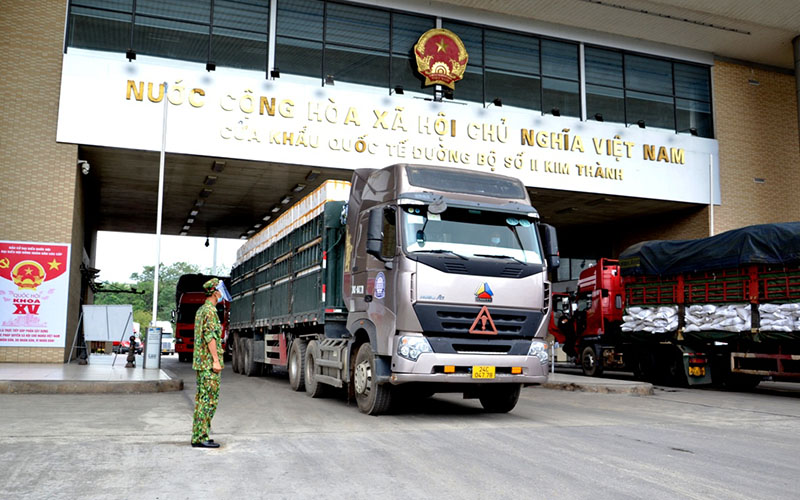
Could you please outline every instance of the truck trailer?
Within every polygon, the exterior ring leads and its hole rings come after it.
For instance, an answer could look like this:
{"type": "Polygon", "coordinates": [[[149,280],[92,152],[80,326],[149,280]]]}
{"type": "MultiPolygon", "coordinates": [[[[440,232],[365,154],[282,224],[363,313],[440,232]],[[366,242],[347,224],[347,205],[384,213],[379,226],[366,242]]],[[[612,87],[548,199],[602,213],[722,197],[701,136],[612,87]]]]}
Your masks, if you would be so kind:
{"type": "MultiPolygon", "coordinates": [[[[627,369],[644,379],[668,385],[695,385],[713,383],[739,389],[753,388],[766,376],[793,381],[800,378],[800,222],[751,226],[696,240],[642,242],[622,251],[619,261],[604,259],[581,273],[575,298],[576,306],[555,307],[550,330],[587,375],[598,376],[606,369],[627,369]]],[[[564,296],[555,296],[555,302],[566,300],[564,296]]]]}
{"type": "Polygon", "coordinates": [[[291,388],[317,398],[331,388],[340,388],[364,413],[375,415],[388,411],[396,392],[461,392],[467,397],[477,397],[488,412],[508,412],[516,406],[522,385],[545,382],[548,376],[547,329],[551,296],[548,272],[559,265],[555,228],[541,223],[521,181],[493,174],[432,166],[400,164],[380,169],[355,169],[351,182],[327,181],[250,239],[241,248],[232,272],[231,332],[233,337],[233,370],[248,375],[263,373],[275,366],[286,366],[291,388]]]}

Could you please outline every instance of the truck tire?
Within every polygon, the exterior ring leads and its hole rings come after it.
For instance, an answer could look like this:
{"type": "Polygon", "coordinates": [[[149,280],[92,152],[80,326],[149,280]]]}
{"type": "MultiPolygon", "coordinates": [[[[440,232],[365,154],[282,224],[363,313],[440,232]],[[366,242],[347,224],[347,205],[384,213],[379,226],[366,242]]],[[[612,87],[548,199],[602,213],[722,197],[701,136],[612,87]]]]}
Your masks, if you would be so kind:
{"type": "Polygon", "coordinates": [[[519,399],[521,388],[521,384],[504,384],[500,385],[494,384],[489,384],[482,387],[479,391],[479,400],[484,409],[488,412],[495,413],[506,413],[511,411],[516,405],[519,399]]]}
{"type": "Polygon", "coordinates": [[[312,398],[318,398],[324,396],[326,385],[317,381],[315,372],[316,368],[317,348],[317,341],[311,340],[307,346],[305,360],[305,386],[306,394],[312,398]]]}
{"type": "Polygon", "coordinates": [[[253,339],[247,338],[242,339],[243,351],[242,355],[243,359],[242,373],[248,377],[251,377],[260,375],[260,364],[254,361],[253,348],[253,339]]]}
{"type": "Polygon", "coordinates": [[[233,339],[232,352],[232,370],[236,373],[241,373],[241,364],[240,360],[241,356],[241,347],[240,338],[237,334],[233,339]]]}
{"type": "Polygon", "coordinates": [[[289,382],[293,391],[302,391],[305,387],[305,378],[304,367],[306,351],[306,344],[304,340],[300,339],[295,339],[292,343],[289,354],[288,365],[289,382]]]}
{"type": "Polygon", "coordinates": [[[585,376],[596,377],[602,376],[603,371],[602,363],[597,354],[594,345],[589,345],[583,348],[581,356],[581,367],[585,376]]]}
{"type": "Polygon", "coordinates": [[[391,405],[392,393],[392,387],[388,384],[376,384],[376,369],[375,357],[368,341],[360,346],[356,355],[353,376],[353,383],[355,391],[355,398],[360,412],[371,415],[379,415],[388,411],[391,405]]]}
{"type": "Polygon", "coordinates": [[[725,389],[732,391],[749,391],[755,389],[760,383],[763,378],[762,376],[756,375],[737,373],[729,373],[725,381],[725,389]]]}

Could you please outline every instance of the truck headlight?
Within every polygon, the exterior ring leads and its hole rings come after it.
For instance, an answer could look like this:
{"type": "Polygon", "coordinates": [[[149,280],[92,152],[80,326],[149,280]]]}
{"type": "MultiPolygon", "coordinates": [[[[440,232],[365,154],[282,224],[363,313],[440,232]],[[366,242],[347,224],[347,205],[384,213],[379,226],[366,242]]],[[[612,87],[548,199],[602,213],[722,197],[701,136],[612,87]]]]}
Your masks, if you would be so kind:
{"type": "Polygon", "coordinates": [[[397,352],[399,356],[412,361],[416,361],[422,353],[429,353],[433,352],[429,343],[425,337],[419,336],[404,336],[399,338],[397,352]]]}
{"type": "Polygon", "coordinates": [[[549,357],[547,350],[548,346],[546,342],[539,340],[533,340],[529,349],[528,354],[530,356],[536,356],[542,365],[547,364],[549,357]]]}

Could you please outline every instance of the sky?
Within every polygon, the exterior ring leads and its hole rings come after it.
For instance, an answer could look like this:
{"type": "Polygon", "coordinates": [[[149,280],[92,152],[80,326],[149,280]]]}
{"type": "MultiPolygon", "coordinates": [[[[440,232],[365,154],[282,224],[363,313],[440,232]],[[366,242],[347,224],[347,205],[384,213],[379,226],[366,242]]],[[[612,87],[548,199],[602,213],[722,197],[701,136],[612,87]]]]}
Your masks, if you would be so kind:
{"type": "MultiPolygon", "coordinates": [[[[154,266],[156,259],[156,235],[146,234],[100,231],[97,238],[97,249],[95,267],[101,271],[95,280],[101,282],[110,282],[131,283],[130,274],[142,272],[144,266],[154,266]]],[[[214,261],[214,238],[210,239],[209,246],[205,247],[205,237],[174,236],[161,235],[161,264],[166,266],[181,261],[197,265],[204,272],[212,268],[214,261]]],[[[228,274],[236,259],[236,251],[245,241],[238,239],[216,239],[217,243],[216,261],[218,274],[228,274]]]]}

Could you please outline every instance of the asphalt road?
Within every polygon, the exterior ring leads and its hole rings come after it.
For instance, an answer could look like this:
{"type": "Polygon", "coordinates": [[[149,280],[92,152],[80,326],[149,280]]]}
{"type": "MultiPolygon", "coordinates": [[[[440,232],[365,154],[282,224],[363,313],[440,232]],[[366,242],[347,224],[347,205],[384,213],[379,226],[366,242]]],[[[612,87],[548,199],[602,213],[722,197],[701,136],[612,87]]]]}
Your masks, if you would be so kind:
{"type": "Polygon", "coordinates": [[[165,356],[164,365],[184,378],[187,388],[182,392],[128,395],[0,395],[0,498],[254,499],[267,498],[415,499],[419,498],[608,499],[795,499],[800,491],[800,389],[762,390],[756,393],[733,393],[710,390],[657,388],[655,396],[640,396],[570,392],[533,387],[525,388],[517,408],[509,414],[484,414],[478,401],[446,394],[410,404],[394,415],[368,417],[339,397],[317,400],[291,391],[284,374],[252,379],[224,370],[219,410],[213,422],[212,437],[224,445],[218,450],[193,449],[189,445],[195,379],[189,365],[165,356]]]}

